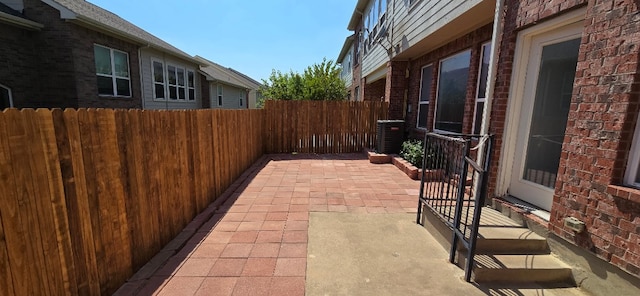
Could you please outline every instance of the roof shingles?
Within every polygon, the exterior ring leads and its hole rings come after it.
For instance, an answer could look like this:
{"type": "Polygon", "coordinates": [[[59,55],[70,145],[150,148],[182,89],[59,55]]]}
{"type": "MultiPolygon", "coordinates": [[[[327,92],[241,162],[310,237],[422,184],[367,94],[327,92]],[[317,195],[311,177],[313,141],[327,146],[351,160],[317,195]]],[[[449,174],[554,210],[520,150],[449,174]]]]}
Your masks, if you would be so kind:
{"type": "Polygon", "coordinates": [[[191,56],[177,48],[122,18],[117,15],[98,6],[86,1],[72,0],[50,0],[59,4],[80,17],[81,21],[83,18],[95,24],[115,31],[122,35],[126,36],[140,42],[144,42],[158,49],[163,50],[178,56],[192,60],[191,56]]]}

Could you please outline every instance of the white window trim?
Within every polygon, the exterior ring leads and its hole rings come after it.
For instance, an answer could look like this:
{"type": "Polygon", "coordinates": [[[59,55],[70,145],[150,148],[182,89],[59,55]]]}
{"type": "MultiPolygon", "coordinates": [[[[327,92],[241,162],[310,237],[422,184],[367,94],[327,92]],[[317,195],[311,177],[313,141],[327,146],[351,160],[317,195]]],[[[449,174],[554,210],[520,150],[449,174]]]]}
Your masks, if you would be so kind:
{"type": "Polygon", "coordinates": [[[625,185],[632,186],[636,188],[640,188],[640,183],[636,182],[638,171],[640,168],[640,115],[638,115],[633,140],[626,171],[625,176],[625,185]]]}
{"type": "Polygon", "coordinates": [[[153,100],[156,101],[166,101],[168,96],[167,94],[167,90],[166,83],[167,85],[166,65],[167,64],[162,61],[157,59],[152,58],[151,61],[151,72],[152,90],[153,100]],[[163,94],[162,98],[157,98],[155,86],[156,84],[160,84],[155,81],[155,73],[154,62],[160,63],[162,66],[163,83],[162,81],[163,89],[163,94]]]}
{"type": "MultiPolygon", "coordinates": [[[[430,97],[429,101],[422,102],[421,98],[422,94],[423,78],[424,69],[428,67],[433,67],[433,62],[431,63],[421,67],[420,76],[420,86],[418,96],[418,107],[416,111],[417,115],[416,120],[416,128],[420,130],[428,130],[428,121],[427,123],[427,127],[420,127],[419,124],[421,114],[420,113],[420,105],[426,105],[428,106],[431,102],[433,98],[430,97]]],[[[428,118],[429,112],[429,108],[427,108],[427,120],[428,118]]],[[[432,74],[432,78],[433,80],[433,76],[432,74]]]]}
{"type": "MultiPolygon", "coordinates": [[[[484,98],[480,98],[479,95],[481,91],[485,92],[486,90],[479,90],[480,85],[483,60],[485,54],[483,48],[488,45],[491,46],[491,41],[487,41],[489,42],[483,43],[480,47],[480,57],[478,65],[478,72],[476,84],[476,92],[474,108],[474,112],[472,120],[472,126],[471,133],[473,134],[476,129],[476,119],[478,108],[477,109],[478,103],[486,103],[486,93],[484,98]]],[[[487,76],[487,87],[489,84],[487,76]]]]}
{"type": "MultiPolygon", "coordinates": [[[[97,94],[101,97],[112,97],[131,98],[133,93],[131,85],[131,74],[129,54],[126,52],[98,44],[94,44],[94,46],[102,47],[109,50],[110,54],[111,64],[111,68],[112,74],[110,75],[97,73],[96,69],[96,75],[103,77],[108,77],[112,79],[112,85],[115,95],[103,94],[97,94]],[[127,58],[127,71],[128,77],[122,77],[116,75],[115,67],[114,52],[116,51],[125,54],[127,58]],[[117,94],[117,86],[116,79],[124,79],[128,81],[130,95],[126,96],[117,94]]],[[[94,63],[95,61],[95,55],[94,57],[94,63]]]]}
{"type": "MultiPolygon", "coordinates": [[[[151,58],[151,76],[153,100],[155,101],[184,102],[195,103],[197,100],[196,83],[196,79],[195,70],[186,66],[173,63],[166,62],[155,58],[151,58]],[[179,99],[179,94],[176,99],[169,99],[169,86],[174,86],[178,90],[180,86],[176,85],[169,85],[168,76],[169,72],[168,71],[169,66],[176,68],[176,76],[178,67],[179,68],[184,70],[185,76],[184,75],[185,83],[184,87],[185,89],[185,99],[179,99]],[[155,85],[160,83],[155,82],[155,71],[153,65],[154,61],[162,64],[163,70],[163,84],[164,94],[163,98],[156,98],[155,85]],[[194,86],[189,88],[188,82],[188,73],[193,73],[194,81],[194,86]],[[193,100],[189,99],[189,90],[194,89],[194,95],[193,100]]],[[[177,76],[176,78],[176,84],[177,82],[177,76]]]]}
{"type": "MultiPolygon", "coordinates": [[[[437,78],[437,84],[435,93],[434,104],[434,110],[433,123],[434,131],[438,133],[443,134],[455,135],[460,134],[455,132],[444,130],[440,130],[436,128],[436,123],[438,107],[438,97],[440,85],[441,77],[440,72],[442,68],[442,64],[443,62],[467,51],[472,51],[468,48],[450,55],[445,58],[440,60],[438,69],[437,78]]],[[[463,118],[463,133],[464,131],[464,116],[463,118]]]]}
{"type": "Polygon", "coordinates": [[[11,88],[8,87],[4,85],[0,84],[0,88],[3,89],[7,90],[8,94],[9,102],[9,108],[13,108],[13,101],[11,88]]]}

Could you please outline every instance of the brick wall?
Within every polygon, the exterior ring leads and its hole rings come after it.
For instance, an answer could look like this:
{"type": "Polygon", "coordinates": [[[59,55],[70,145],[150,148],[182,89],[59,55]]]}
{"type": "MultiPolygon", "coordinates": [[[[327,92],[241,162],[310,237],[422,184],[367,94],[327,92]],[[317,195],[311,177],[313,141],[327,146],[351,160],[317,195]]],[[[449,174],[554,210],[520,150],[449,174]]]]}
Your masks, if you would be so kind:
{"type": "MultiPolygon", "coordinates": [[[[553,233],[592,252],[599,257],[636,276],[640,276],[640,191],[621,186],[640,104],[637,85],[640,81],[638,44],[640,40],[640,21],[637,16],[638,8],[636,1],[599,1],[591,0],[588,4],[568,121],[549,227],[553,233]],[[563,219],[571,215],[587,223],[585,232],[578,234],[563,227],[563,219]]],[[[489,192],[495,192],[497,170],[502,161],[497,156],[501,155],[512,68],[518,31],[553,18],[576,8],[584,7],[587,1],[583,0],[553,2],[541,1],[522,1],[508,0],[503,35],[501,39],[499,62],[491,119],[490,131],[496,135],[489,192]]]]}
{"type": "Polygon", "coordinates": [[[411,112],[406,115],[406,124],[409,134],[413,137],[422,138],[423,131],[415,128],[417,120],[419,99],[421,74],[422,68],[429,64],[433,64],[434,73],[433,77],[431,99],[427,124],[429,131],[433,129],[435,109],[435,104],[437,88],[437,74],[439,71],[439,61],[464,50],[471,49],[470,71],[467,86],[467,91],[465,107],[465,116],[463,122],[463,133],[470,133],[472,128],[474,111],[478,73],[479,62],[482,44],[490,40],[492,35],[492,25],[488,24],[474,31],[443,46],[410,61],[408,65],[409,69],[408,92],[408,103],[411,104],[411,112]]]}
{"type": "MultiPolygon", "coordinates": [[[[407,88],[408,79],[406,77],[406,73],[408,66],[408,62],[404,61],[392,61],[387,63],[387,73],[385,91],[385,99],[389,104],[388,119],[404,119],[406,104],[405,91],[407,88]]],[[[405,131],[412,126],[409,122],[405,122],[405,131]]]]}
{"type": "Polygon", "coordinates": [[[614,186],[622,184],[640,103],[638,84],[640,80],[639,62],[640,22],[637,1],[590,1],[587,11],[586,26],[584,30],[577,68],[574,89],[560,165],[560,173],[554,199],[550,229],[556,234],[593,252],[600,257],[640,277],[640,199],[628,199],[632,193],[640,197],[640,190],[614,186]],[[576,235],[570,230],[563,228],[563,219],[570,215],[586,222],[586,231],[576,235]]]}
{"type": "Polygon", "coordinates": [[[71,42],[74,46],[71,49],[74,61],[74,75],[77,92],[78,107],[107,108],[142,108],[141,84],[138,49],[137,45],[73,24],[70,26],[71,32],[71,42]],[[119,97],[99,96],[98,93],[94,54],[94,44],[96,44],[126,52],[128,54],[131,91],[131,97],[119,97]]]}
{"type": "Polygon", "coordinates": [[[585,6],[586,0],[576,0],[552,2],[541,0],[520,1],[516,0],[507,0],[505,6],[506,11],[503,21],[503,31],[500,39],[498,65],[496,72],[496,78],[494,92],[494,98],[492,102],[490,133],[495,135],[493,148],[491,168],[493,168],[489,176],[488,192],[495,192],[497,181],[497,173],[500,162],[499,156],[502,152],[502,149],[509,92],[518,31],[531,26],[544,20],[549,19],[577,8],[585,6]]]}
{"type": "Polygon", "coordinates": [[[35,58],[33,38],[36,32],[29,31],[16,27],[4,24],[0,24],[0,62],[0,84],[10,88],[12,92],[14,107],[19,108],[30,105],[29,100],[37,96],[39,87],[37,79],[33,79],[33,73],[37,73],[39,68],[35,58]]]}
{"type": "Polygon", "coordinates": [[[13,83],[18,89],[29,88],[32,92],[15,99],[20,101],[17,107],[51,107],[67,108],[90,107],[127,108],[142,108],[140,85],[140,76],[137,46],[95,31],[90,30],[60,19],[60,12],[38,0],[25,0],[24,15],[28,18],[45,25],[41,31],[29,33],[24,42],[30,41],[32,45],[16,51],[23,59],[30,60],[35,66],[31,68],[14,65],[10,72],[22,72],[22,76],[13,83]],[[132,93],[132,98],[110,98],[98,97],[93,50],[93,43],[103,45],[127,52],[129,56],[132,93]],[[33,52],[28,51],[33,48],[33,52]]]}
{"type": "Polygon", "coordinates": [[[385,97],[385,91],[386,83],[385,79],[381,79],[374,81],[375,82],[365,84],[364,89],[364,97],[363,97],[365,101],[383,101],[385,97]]]}

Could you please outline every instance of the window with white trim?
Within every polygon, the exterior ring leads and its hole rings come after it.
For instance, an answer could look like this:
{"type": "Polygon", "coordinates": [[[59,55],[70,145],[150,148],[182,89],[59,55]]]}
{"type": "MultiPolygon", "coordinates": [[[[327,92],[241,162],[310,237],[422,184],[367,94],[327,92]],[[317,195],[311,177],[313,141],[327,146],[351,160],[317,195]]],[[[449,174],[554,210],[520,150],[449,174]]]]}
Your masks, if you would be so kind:
{"type": "Polygon", "coordinates": [[[429,103],[430,103],[433,78],[433,64],[430,64],[422,67],[421,74],[420,86],[419,101],[417,117],[417,128],[427,129],[428,116],[429,110],[429,103]]]}
{"type": "Polygon", "coordinates": [[[488,77],[488,71],[490,59],[491,44],[489,42],[482,45],[481,49],[481,53],[477,86],[473,126],[473,134],[480,134],[482,120],[486,98],[486,92],[488,77]]]}
{"type": "Polygon", "coordinates": [[[131,87],[129,69],[129,64],[128,53],[99,45],[94,45],[94,55],[97,80],[98,94],[106,96],[129,97],[131,96],[131,87]]]}
{"type": "Polygon", "coordinates": [[[638,119],[636,123],[635,132],[633,140],[626,172],[625,177],[625,184],[631,186],[635,187],[640,189],[640,115],[638,115],[638,119]]]}
{"type": "Polygon", "coordinates": [[[183,67],[174,65],[167,63],[165,69],[165,63],[157,60],[152,60],[152,72],[154,88],[154,99],[157,100],[190,101],[195,101],[195,73],[193,70],[183,67]]]}
{"type": "Polygon", "coordinates": [[[240,90],[239,95],[239,106],[242,107],[243,107],[243,101],[245,94],[246,93],[242,90],[240,90]]]}
{"type": "Polygon", "coordinates": [[[436,98],[436,108],[434,130],[457,133],[462,133],[464,115],[464,111],[467,89],[471,51],[467,50],[441,60],[439,69],[437,95],[436,98]]]}
{"type": "Polygon", "coordinates": [[[222,106],[223,104],[223,86],[222,84],[218,84],[217,87],[218,106],[222,106]]]}
{"type": "Polygon", "coordinates": [[[1,84],[0,85],[0,110],[13,107],[12,96],[11,89],[1,84]]]}

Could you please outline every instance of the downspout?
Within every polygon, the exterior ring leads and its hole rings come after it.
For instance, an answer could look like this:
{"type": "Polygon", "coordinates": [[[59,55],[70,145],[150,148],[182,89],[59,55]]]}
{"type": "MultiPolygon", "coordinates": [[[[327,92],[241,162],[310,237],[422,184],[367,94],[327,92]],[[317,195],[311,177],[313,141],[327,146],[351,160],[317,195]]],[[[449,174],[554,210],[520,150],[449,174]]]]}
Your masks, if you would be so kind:
{"type": "Polygon", "coordinates": [[[138,48],[138,57],[140,84],[141,89],[140,89],[142,104],[142,110],[146,109],[146,98],[144,90],[144,81],[143,77],[142,60],[142,49],[150,47],[148,43],[146,46],[138,48]]]}
{"type": "MultiPolygon", "coordinates": [[[[496,0],[496,4],[494,16],[490,60],[488,71],[488,82],[486,88],[486,97],[481,126],[481,135],[488,135],[491,119],[491,112],[494,95],[494,89],[496,84],[497,74],[497,67],[500,49],[499,51],[500,38],[502,34],[503,28],[502,20],[504,16],[503,2],[507,0],[496,0]]],[[[486,141],[482,141],[479,143],[478,160],[485,160],[485,149],[486,141]]]]}

